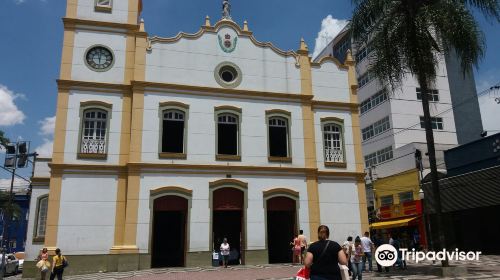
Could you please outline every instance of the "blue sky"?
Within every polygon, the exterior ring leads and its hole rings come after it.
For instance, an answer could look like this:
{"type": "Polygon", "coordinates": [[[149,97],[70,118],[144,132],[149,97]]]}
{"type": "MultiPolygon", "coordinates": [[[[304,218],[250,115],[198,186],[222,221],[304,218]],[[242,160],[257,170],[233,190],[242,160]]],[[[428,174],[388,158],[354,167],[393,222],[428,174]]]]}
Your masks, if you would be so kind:
{"type": "MultiPolygon", "coordinates": [[[[0,0],[0,55],[0,92],[4,92],[3,99],[0,98],[0,128],[13,140],[21,138],[32,141],[32,147],[38,147],[44,144],[50,145],[52,119],[46,119],[54,116],[57,96],[56,80],[59,74],[63,29],[61,18],[64,16],[66,1],[58,0],[0,0]],[[4,117],[7,111],[11,112],[9,120],[4,117]]],[[[329,15],[337,19],[348,19],[352,10],[351,0],[315,0],[309,1],[287,0],[232,0],[232,14],[235,21],[241,24],[245,20],[249,21],[249,26],[259,41],[271,41],[278,47],[284,49],[297,49],[300,38],[304,37],[312,53],[317,37],[322,25],[322,20],[329,15]]],[[[207,15],[211,17],[212,23],[220,18],[221,0],[144,0],[144,10],[142,16],[145,20],[146,30],[150,35],[173,36],[181,31],[193,33],[197,31],[207,15]]],[[[483,89],[500,80],[500,29],[498,24],[490,23],[480,17],[478,19],[487,39],[487,53],[476,74],[476,83],[479,90],[483,89]]],[[[8,175],[0,169],[0,178],[8,175]]]]}

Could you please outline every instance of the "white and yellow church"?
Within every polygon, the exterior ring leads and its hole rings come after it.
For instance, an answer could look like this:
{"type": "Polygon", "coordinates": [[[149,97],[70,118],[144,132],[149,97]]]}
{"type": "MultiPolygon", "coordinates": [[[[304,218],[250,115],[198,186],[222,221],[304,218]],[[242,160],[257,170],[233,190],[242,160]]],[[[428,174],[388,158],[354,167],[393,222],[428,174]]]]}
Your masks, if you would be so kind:
{"type": "Polygon", "coordinates": [[[224,1],[221,19],[213,23],[208,16],[197,33],[165,38],[148,35],[143,20],[139,20],[142,7],[141,0],[67,0],[67,10],[64,19],[64,38],[58,90],[54,150],[52,158],[39,160],[34,178],[26,252],[25,277],[36,274],[33,260],[42,248],[60,248],[71,264],[66,270],[69,274],[103,271],[126,271],[156,267],[209,266],[224,237],[228,238],[231,249],[230,262],[245,264],[283,263],[291,261],[290,242],[300,229],[314,242],[318,225],[325,224],[331,228],[331,239],[342,242],[348,235],[356,236],[368,229],[354,59],[349,54],[344,63],[328,57],[313,63],[305,42],[301,40],[297,51],[283,51],[271,44],[258,42],[246,22],[240,25],[232,20],[229,1],[224,1]]]}

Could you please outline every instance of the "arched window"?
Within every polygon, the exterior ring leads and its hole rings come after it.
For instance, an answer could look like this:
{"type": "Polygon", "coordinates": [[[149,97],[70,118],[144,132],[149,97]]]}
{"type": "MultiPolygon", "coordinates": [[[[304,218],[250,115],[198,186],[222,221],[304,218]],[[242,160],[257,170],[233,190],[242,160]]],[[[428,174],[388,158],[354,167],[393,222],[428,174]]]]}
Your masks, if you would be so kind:
{"type": "Polygon", "coordinates": [[[186,115],[183,111],[176,109],[170,109],[163,111],[163,120],[162,143],[162,153],[177,153],[181,154],[184,153],[184,145],[185,123],[186,115]]]}
{"type": "Polygon", "coordinates": [[[343,134],[342,130],[343,130],[341,125],[336,123],[324,123],[323,126],[324,155],[326,163],[340,163],[344,162],[343,139],[343,134]]]}
{"type": "Polygon", "coordinates": [[[217,155],[239,155],[239,116],[235,114],[231,113],[221,113],[217,115],[217,155]]]}
{"type": "Polygon", "coordinates": [[[106,154],[106,142],[107,130],[108,112],[104,110],[100,109],[93,108],[84,110],[83,114],[82,135],[81,143],[80,148],[80,153],[85,154],[106,154]]]}
{"type": "Polygon", "coordinates": [[[45,196],[39,197],[37,203],[36,222],[35,220],[34,237],[37,238],[41,238],[45,237],[46,228],[46,224],[48,207],[48,197],[46,194],[45,196]]]}
{"type": "Polygon", "coordinates": [[[289,139],[288,135],[289,131],[288,126],[288,119],[281,117],[277,116],[273,116],[268,119],[269,143],[269,157],[280,157],[282,158],[289,157],[289,139]]]}

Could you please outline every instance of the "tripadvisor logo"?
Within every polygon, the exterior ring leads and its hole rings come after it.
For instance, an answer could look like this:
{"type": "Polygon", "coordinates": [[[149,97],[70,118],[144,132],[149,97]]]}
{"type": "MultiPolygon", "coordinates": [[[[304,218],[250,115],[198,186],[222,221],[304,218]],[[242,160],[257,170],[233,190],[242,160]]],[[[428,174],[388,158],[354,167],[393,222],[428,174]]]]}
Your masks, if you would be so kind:
{"type": "Polygon", "coordinates": [[[376,251],[375,254],[375,258],[378,264],[385,267],[393,266],[396,263],[397,259],[398,253],[395,247],[391,245],[387,244],[382,244],[384,245],[379,246],[376,251]]]}
{"type": "Polygon", "coordinates": [[[411,260],[417,263],[425,260],[432,261],[442,261],[446,259],[450,260],[461,261],[479,261],[480,250],[475,252],[471,251],[467,252],[461,251],[460,252],[458,248],[453,251],[449,251],[445,249],[436,252],[432,251],[424,252],[413,249],[410,251],[407,249],[400,248],[399,253],[394,246],[387,244],[383,244],[377,248],[375,254],[375,258],[378,264],[382,266],[387,267],[394,265],[398,260],[398,252],[400,255],[402,260],[411,260]]]}

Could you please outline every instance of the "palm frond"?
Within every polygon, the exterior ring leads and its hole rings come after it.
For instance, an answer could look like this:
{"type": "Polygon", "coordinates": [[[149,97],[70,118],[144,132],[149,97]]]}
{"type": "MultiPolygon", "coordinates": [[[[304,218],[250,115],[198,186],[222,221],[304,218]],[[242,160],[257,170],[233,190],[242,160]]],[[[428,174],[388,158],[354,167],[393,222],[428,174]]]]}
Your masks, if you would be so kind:
{"type": "Polygon", "coordinates": [[[499,23],[500,21],[500,1],[498,0],[461,0],[459,1],[469,6],[474,7],[480,10],[487,18],[491,18],[496,19],[499,23]]]}

